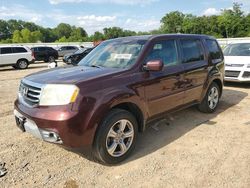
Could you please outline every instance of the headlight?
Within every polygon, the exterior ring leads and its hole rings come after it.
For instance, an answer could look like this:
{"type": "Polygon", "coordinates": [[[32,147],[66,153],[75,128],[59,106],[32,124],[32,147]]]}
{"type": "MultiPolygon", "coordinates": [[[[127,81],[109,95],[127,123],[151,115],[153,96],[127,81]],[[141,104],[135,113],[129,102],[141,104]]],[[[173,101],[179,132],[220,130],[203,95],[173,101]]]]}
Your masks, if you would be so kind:
{"type": "Polygon", "coordinates": [[[41,94],[40,101],[39,105],[42,106],[62,105],[64,105],[75,102],[79,92],[79,88],[77,86],[73,85],[52,84],[47,84],[42,90],[41,94]]]}
{"type": "Polygon", "coordinates": [[[247,68],[250,68],[250,64],[249,65],[248,63],[247,68]]]}

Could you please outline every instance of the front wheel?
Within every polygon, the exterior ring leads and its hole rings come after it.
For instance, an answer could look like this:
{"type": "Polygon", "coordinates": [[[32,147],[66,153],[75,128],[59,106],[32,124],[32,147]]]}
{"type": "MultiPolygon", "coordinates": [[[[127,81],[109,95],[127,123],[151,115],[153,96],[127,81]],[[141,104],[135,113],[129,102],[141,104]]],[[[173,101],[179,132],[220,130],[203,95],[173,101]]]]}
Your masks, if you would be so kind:
{"type": "Polygon", "coordinates": [[[119,109],[113,109],[107,116],[102,123],[98,129],[96,135],[94,143],[94,154],[97,159],[102,162],[108,164],[116,164],[126,159],[132,151],[134,149],[138,131],[138,125],[136,120],[134,116],[129,112],[125,110],[119,109]]]}
{"type": "Polygon", "coordinates": [[[210,86],[206,94],[206,95],[201,103],[200,103],[198,107],[201,112],[207,113],[211,113],[215,111],[219,103],[220,96],[220,92],[221,92],[218,85],[214,82],[210,85],[210,86]]]}

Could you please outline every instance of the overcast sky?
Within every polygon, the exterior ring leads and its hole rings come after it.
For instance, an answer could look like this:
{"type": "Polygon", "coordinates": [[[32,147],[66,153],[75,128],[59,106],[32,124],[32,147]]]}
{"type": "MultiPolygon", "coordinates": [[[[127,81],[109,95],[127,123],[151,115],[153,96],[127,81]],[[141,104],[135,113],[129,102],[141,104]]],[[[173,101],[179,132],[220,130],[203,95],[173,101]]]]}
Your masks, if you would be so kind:
{"type": "MultiPolygon", "coordinates": [[[[59,23],[63,22],[82,27],[90,34],[97,30],[101,31],[105,27],[117,26],[126,29],[137,31],[147,31],[159,28],[160,24],[160,19],[168,12],[177,10],[186,13],[191,13],[197,15],[206,15],[219,14],[222,8],[230,8],[235,0],[154,0],[0,0],[0,19],[18,19],[35,22],[37,24],[47,27],[54,27],[59,23]]],[[[238,0],[237,2],[242,3],[244,12],[250,11],[250,0],[238,0]]]]}

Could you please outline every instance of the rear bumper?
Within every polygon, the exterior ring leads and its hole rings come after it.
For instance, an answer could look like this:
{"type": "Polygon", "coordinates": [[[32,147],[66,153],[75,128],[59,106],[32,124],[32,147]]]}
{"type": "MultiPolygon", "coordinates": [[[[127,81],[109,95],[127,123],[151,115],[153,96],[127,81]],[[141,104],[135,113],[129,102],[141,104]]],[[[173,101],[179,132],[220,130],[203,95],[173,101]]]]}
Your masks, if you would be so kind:
{"type": "Polygon", "coordinates": [[[77,148],[88,147],[92,145],[94,134],[94,129],[88,129],[86,123],[82,117],[78,112],[72,112],[70,106],[57,107],[35,108],[31,108],[24,105],[20,103],[16,99],[14,107],[14,113],[16,118],[24,118],[26,122],[24,126],[26,132],[30,133],[34,136],[45,141],[51,142],[53,143],[60,144],[68,148],[77,148]]]}
{"type": "Polygon", "coordinates": [[[35,59],[31,59],[33,60],[29,61],[29,64],[31,64],[35,63],[35,59]]]}
{"type": "Polygon", "coordinates": [[[226,81],[235,82],[250,82],[250,68],[247,67],[247,65],[242,66],[244,67],[225,67],[225,76],[224,80],[226,81]]]}

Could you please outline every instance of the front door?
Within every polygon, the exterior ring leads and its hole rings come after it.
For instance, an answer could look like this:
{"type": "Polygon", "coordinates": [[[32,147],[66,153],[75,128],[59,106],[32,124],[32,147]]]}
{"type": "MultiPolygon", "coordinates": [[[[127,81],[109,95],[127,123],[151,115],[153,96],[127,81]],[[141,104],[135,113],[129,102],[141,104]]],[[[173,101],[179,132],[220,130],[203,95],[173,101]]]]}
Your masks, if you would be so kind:
{"type": "Polygon", "coordinates": [[[183,66],[180,61],[178,53],[178,49],[176,40],[163,40],[154,42],[149,53],[146,58],[145,63],[152,60],[162,60],[164,64],[164,67],[162,71],[155,72],[151,71],[145,73],[147,82],[145,82],[145,97],[147,101],[148,105],[149,116],[151,117],[160,114],[164,112],[175,108],[183,104],[184,91],[184,87],[181,81],[183,78],[183,74],[184,70],[183,66]]]}

